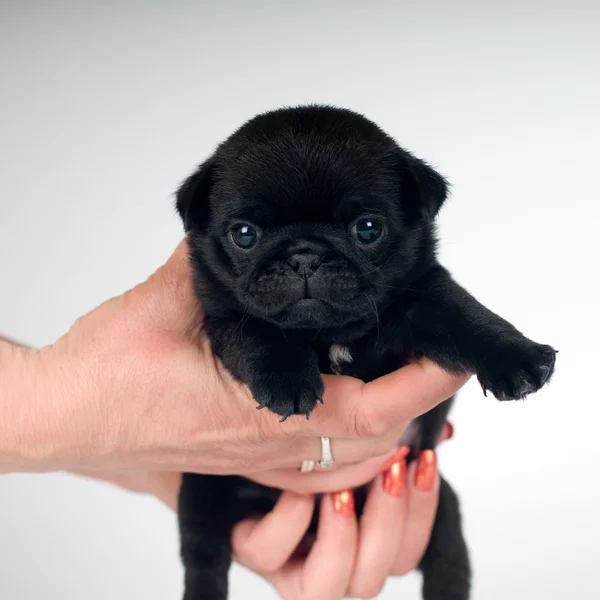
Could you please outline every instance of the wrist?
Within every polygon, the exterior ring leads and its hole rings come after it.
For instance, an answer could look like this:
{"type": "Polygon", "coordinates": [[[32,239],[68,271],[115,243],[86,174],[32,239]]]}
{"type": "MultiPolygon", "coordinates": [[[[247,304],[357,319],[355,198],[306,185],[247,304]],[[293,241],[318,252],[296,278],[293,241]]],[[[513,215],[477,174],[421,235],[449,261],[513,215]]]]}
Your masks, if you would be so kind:
{"type": "Polygon", "coordinates": [[[38,350],[28,349],[0,342],[0,472],[45,472],[68,469],[86,457],[95,437],[89,426],[95,423],[91,415],[85,413],[85,387],[80,385],[82,369],[81,361],[65,352],[58,344],[38,350]],[[83,414],[76,405],[84,406],[83,414]]]}
{"type": "Polygon", "coordinates": [[[4,338],[0,342],[0,472],[24,471],[31,470],[33,464],[29,457],[31,452],[28,448],[29,444],[27,440],[31,437],[32,419],[30,406],[33,398],[32,383],[35,377],[35,370],[33,366],[36,361],[36,351],[8,341],[4,338]]]}

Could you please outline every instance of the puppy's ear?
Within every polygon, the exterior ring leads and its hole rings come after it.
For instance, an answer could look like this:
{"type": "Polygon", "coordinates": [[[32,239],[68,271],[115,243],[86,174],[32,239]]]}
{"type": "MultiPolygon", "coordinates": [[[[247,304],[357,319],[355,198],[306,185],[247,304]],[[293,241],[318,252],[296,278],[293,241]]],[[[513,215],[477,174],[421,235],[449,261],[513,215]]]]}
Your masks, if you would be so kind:
{"type": "Polygon", "coordinates": [[[201,227],[208,221],[209,205],[209,196],[214,182],[215,170],[213,159],[208,159],[190,176],[182,183],[176,194],[176,208],[183,222],[185,231],[187,232],[192,228],[197,227],[201,227]]]}
{"type": "Polygon", "coordinates": [[[402,199],[403,205],[413,216],[423,218],[430,223],[434,219],[448,196],[449,184],[446,179],[426,163],[404,150],[400,149],[402,199]]]}

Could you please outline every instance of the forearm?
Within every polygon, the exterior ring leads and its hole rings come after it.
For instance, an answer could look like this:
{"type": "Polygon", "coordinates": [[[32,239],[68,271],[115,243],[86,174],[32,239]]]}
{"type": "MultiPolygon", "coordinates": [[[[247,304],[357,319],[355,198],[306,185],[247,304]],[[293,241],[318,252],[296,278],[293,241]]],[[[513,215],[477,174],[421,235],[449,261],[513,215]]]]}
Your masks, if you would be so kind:
{"type": "Polygon", "coordinates": [[[69,413],[63,400],[69,390],[60,382],[65,379],[61,375],[62,368],[53,368],[53,361],[46,360],[53,352],[48,348],[39,352],[1,336],[0,341],[0,473],[19,472],[37,472],[58,470],[69,466],[70,459],[80,435],[68,435],[69,413]]]}
{"type": "Polygon", "coordinates": [[[28,456],[30,452],[26,441],[29,436],[25,429],[30,427],[30,420],[25,416],[26,410],[33,392],[31,381],[31,365],[33,358],[33,351],[0,335],[0,472],[7,472],[26,469],[25,464],[29,462],[28,456]]]}

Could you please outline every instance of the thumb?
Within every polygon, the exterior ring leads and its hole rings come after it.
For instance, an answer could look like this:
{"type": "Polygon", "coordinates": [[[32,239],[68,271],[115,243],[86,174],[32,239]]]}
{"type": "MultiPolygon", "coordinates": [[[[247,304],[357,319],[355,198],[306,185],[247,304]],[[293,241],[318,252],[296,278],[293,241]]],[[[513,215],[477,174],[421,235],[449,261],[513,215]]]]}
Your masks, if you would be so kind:
{"type": "Polygon", "coordinates": [[[387,431],[395,426],[413,419],[427,412],[456,393],[470,378],[470,374],[451,374],[428,359],[422,359],[364,385],[362,388],[356,416],[357,428],[369,431],[387,431]]]}
{"type": "Polygon", "coordinates": [[[324,405],[318,405],[308,423],[300,419],[291,423],[290,427],[297,427],[297,432],[306,435],[325,435],[348,438],[363,437],[383,437],[391,431],[423,414],[449,398],[467,382],[471,375],[466,374],[454,375],[447,372],[428,359],[422,359],[366,384],[352,377],[329,375],[324,375],[325,389],[324,405]]]}

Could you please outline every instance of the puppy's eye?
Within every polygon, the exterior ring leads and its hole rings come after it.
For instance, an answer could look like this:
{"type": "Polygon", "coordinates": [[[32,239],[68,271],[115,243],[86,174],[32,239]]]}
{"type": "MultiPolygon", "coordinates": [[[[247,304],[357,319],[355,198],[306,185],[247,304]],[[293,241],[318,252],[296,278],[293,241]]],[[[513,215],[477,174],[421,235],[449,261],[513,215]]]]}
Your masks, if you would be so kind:
{"type": "Polygon", "coordinates": [[[230,234],[233,241],[238,247],[245,249],[250,249],[255,245],[259,237],[256,229],[251,225],[242,223],[235,226],[231,229],[230,234]]]}
{"type": "Polygon", "coordinates": [[[371,219],[365,218],[357,221],[351,229],[351,234],[355,240],[364,245],[372,244],[379,240],[383,232],[383,225],[380,223],[371,219]]]}

